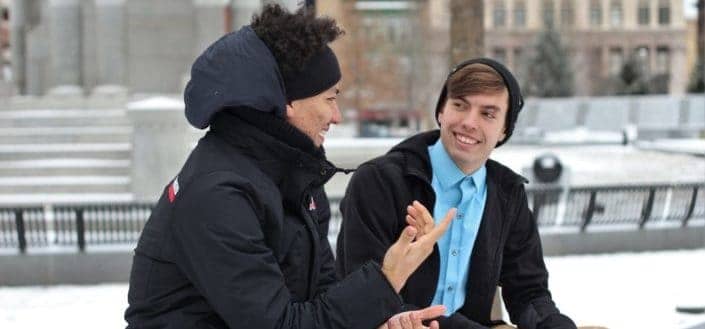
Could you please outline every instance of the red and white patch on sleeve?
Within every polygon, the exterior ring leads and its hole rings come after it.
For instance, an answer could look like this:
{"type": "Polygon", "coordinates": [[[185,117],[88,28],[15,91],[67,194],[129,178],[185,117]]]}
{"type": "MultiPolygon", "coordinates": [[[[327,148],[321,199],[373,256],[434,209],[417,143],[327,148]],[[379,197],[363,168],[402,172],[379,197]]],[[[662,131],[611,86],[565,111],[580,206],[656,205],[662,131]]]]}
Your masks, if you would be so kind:
{"type": "Polygon", "coordinates": [[[174,202],[179,190],[178,175],[169,186],[168,189],[168,197],[170,202],[172,203],[174,202]]]}
{"type": "Polygon", "coordinates": [[[310,200],[309,209],[307,210],[311,211],[316,210],[316,204],[313,197],[312,196],[310,200]]]}

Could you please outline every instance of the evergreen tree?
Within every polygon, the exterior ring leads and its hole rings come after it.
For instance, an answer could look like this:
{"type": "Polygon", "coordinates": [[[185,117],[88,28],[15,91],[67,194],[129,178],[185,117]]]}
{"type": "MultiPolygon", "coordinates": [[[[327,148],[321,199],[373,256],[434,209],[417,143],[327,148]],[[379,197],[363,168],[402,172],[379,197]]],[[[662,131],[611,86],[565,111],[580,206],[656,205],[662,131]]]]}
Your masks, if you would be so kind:
{"type": "Polygon", "coordinates": [[[649,80],[642,68],[641,64],[635,55],[631,55],[623,65],[619,74],[616,89],[616,93],[619,95],[641,95],[650,93],[649,80]]]}
{"type": "Polygon", "coordinates": [[[546,24],[547,27],[538,35],[533,47],[533,53],[527,63],[524,87],[525,93],[528,95],[540,97],[563,97],[572,96],[574,83],[573,78],[573,74],[568,56],[568,52],[563,46],[559,34],[552,26],[552,24],[546,24]]]}

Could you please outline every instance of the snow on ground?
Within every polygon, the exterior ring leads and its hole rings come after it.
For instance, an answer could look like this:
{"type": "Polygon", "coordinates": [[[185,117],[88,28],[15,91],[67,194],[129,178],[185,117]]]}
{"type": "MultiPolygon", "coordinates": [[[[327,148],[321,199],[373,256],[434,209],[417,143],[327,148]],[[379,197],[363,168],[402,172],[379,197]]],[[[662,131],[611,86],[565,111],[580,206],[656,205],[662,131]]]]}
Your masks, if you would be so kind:
{"type": "MultiPolygon", "coordinates": [[[[685,329],[705,322],[705,314],[695,315],[678,314],[674,311],[677,305],[705,306],[705,249],[698,250],[550,257],[546,261],[551,275],[549,284],[560,309],[571,316],[579,325],[601,325],[613,329],[685,329]]],[[[0,287],[0,329],[33,328],[124,328],[123,312],[126,306],[127,284],[106,284],[93,286],[13,287],[0,287]]]]}

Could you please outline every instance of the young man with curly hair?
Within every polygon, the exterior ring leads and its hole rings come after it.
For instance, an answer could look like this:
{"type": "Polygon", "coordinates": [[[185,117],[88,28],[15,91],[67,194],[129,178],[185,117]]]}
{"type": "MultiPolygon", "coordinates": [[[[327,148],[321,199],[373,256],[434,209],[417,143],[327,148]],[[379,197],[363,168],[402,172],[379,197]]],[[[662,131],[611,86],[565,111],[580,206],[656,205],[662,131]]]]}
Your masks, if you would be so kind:
{"type": "Polygon", "coordinates": [[[128,295],[129,306],[125,313],[129,328],[298,328],[373,329],[394,315],[393,324],[405,328],[425,328],[421,321],[443,314],[443,307],[432,307],[416,312],[401,312],[403,304],[398,294],[409,276],[428,255],[450,221],[450,217],[431,232],[416,238],[417,229],[410,226],[402,232],[379,263],[368,262],[339,282],[335,276],[333,255],[327,237],[330,214],[329,204],[322,187],[339,169],[327,161],[321,146],[330,126],[340,122],[341,114],[336,103],[341,75],[337,59],[328,44],[343,33],[332,19],[317,17],[302,10],[292,14],[278,6],[269,5],[253,19],[251,25],[222,37],[196,59],[184,94],[186,118],[196,128],[211,127],[192,152],[180,172],[166,187],[142,233],[134,255],[128,295]]]}
{"type": "Polygon", "coordinates": [[[402,142],[385,155],[361,165],[352,177],[341,205],[343,224],[338,240],[337,267],[342,274],[354,272],[370,260],[380,260],[401,230],[410,224],[417,228],[420,236],[432,230],[449,208],[457,208],[456,218],[431,255],[409,279],[401,294],[410,309],[436,304],[446,306],[448,312],[438,320],[441,329],[486,328],[501,325],[490,318],[496,287],[500,284],[510,318],[520,329],[575,329],[573,322],[556,308],[548,287],[548,275],[544,262],[536,222],[528,206],[524,187],[525,179],[501,164],[488,158],[492,151],[510,138],[523,103],[519,87],[511,72],[495,60],[481,58],[467,61],[455,67],[445,82],[434,113],[441,129],[418,134],[402,142]]]}

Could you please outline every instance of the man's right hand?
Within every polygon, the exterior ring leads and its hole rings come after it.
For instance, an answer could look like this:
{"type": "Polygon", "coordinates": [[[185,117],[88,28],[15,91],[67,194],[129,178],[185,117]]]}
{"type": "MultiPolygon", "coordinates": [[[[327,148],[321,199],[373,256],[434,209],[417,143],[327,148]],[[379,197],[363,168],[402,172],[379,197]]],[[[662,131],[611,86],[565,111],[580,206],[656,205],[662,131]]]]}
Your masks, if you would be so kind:
{"type": "Polygon", "coordinates": [[[446,215],[443,221],[424,234],[415,239],[418,232],[416,228],[412,226],[407,226],[402,232],[399,238],[387,251],[384,257],[382,265],[382,271],[397,293],[400,291],[410,276],[431,253],[435,244],[445,232],[449,226],[450,222],[455,216],[456,208],[451,208],[446,215]]]}

